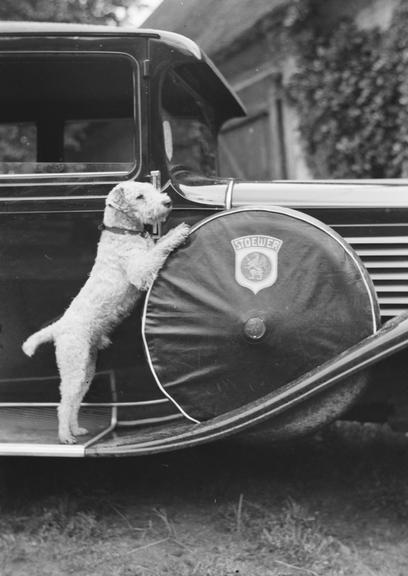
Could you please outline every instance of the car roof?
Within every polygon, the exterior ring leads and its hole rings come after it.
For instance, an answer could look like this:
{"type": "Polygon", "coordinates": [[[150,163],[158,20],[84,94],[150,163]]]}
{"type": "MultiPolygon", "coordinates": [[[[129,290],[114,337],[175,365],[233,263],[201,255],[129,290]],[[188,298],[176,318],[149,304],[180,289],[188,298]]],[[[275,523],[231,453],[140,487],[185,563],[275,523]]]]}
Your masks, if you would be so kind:
{"type": "Polygon", "coordinates": [[[16,21],[0,21],[0,37],[26,37],[30,36],[47,37],[63,36],[78,37],[100,36],[113,37],[145,37],[157,39],[174,49],[182,51],[198,61],[205,62],[217,78],[224,91],[228,92],[234,103],[236,116],[246,115],[245,108],[237,95],[233,93],[224,77],[211,61],[194,41],[178,33],[161,30],[140,28],[133,26],[116,26],[69,23],[36,22],[16,21]]]}
{"type": "Polygon", "coordinates": [[[192,40],[180,34],[161,30],[139,28],[134,26],[126,26],[100,25],[69,23],[35,22],[15,21],[0,21],[0,36],[73,36],[119,36],[150,37],[160,39],[169,44],[176,45],[185,49],[198,59],[202,59],[202,52],[198,45],[192,40]]]}

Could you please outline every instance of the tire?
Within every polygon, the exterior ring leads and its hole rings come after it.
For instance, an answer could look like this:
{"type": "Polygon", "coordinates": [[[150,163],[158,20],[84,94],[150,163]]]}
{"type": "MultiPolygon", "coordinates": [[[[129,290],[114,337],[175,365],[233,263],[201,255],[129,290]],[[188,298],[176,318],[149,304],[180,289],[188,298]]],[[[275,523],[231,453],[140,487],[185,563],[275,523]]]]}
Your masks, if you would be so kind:
{"type": "MultiPolygon", "coordinates": [[[[149,364],[158,385],[189,419],[196,421],[204,421],[241,407],[288,383],[328,360],[377,330],[379,326],[379,310],[373,285],[363,265],[350,246],[328,226],[300,212],[277,207],[245,207],[216,214],[202,221],[193,228],[186,243],[170,256],[147,295],[143,318],[143,335],[149,364]]],[[[367,375],[363,373],[279,420],[273,430],[291,435],[312,430],[337,417],[354,402],[367,383],[367,375]]]]}

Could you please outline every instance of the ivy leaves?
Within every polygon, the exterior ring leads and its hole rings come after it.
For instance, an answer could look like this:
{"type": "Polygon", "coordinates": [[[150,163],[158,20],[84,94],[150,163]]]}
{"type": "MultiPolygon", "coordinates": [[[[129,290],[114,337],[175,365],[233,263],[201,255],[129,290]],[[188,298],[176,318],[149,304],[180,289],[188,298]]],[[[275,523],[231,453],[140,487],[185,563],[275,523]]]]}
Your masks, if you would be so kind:
{"type": "Polygon", "coordinates": [[[287,87],[287,93],[299,112],[300,122],[299,128],[303,140],[308,163],[315,178],[395,178],[408,175],[408,42],[405,31],[408,23],[408,8],[401,8],[396,13],[390,30],[383,32],[377,29],[359,30],[351,20],[343,20],[335,30],[325,31],[314,29],[313,40],[306,45],[302,37],[298,38],[300,54],[298,72],[292,76],[287,87]]]}

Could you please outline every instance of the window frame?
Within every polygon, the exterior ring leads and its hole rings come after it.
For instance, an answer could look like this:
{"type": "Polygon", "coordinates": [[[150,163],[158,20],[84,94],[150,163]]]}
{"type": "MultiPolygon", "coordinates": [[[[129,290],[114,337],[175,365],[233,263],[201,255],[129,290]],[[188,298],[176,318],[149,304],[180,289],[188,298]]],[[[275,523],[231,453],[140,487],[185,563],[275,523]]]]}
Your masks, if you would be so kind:
{"type": "MultiPolygon", "coordinates": [[[[208,110],[213,111],[213,108],[206,98],[191,85],[179,72],[180,64],[176,64],[168,68],[162,76],[159,87],[159,112],[160,128],[163,146],[163,157],[164,157],[167,170],[170,174],[172,170],[171,167],[171,162],[167,156],[165,148],[165,137],[163,124],[166,119],[163,113],[165,109],[163,105],[164,87],[166,81],[171,74],[175,74],[182,87],[188,94],[199,102],[198,107],[200,108],[204,121],[211,131],[214,138],[214,148],[215,158],[214,156],[215,172],[214,179],[216,178],[219,170],[218,161],[218,144],[217,140],[218,136],[216,126],[215,119],[208,114],[208,110]]],[[[176,178],[175,181],[179,184],[184,184],[183,179],[176,178]]]]}
{"type": "Polygon", "coordinates": [[[141,82],[140,65],[137,59],[132,55],[122,51],[106,50],[7,50],[1,50],[0,55],[0,61],[9,58],[50,58],[54,59],[65,58],[98,57],[96,58],[118,57],[127,59],[131,65],[133,94],[133,100],[132,104],[135,151],[132,168],[128,171],[65,172],[61,173],[44,173],[38,174],[34,173],[22,174],[0,174],[0,187],[12,184],[70,184],[78,182],[96,183],[96,184],[122,181],[137,178],[142,169],[142,133],[141,110],[141,82]]]}

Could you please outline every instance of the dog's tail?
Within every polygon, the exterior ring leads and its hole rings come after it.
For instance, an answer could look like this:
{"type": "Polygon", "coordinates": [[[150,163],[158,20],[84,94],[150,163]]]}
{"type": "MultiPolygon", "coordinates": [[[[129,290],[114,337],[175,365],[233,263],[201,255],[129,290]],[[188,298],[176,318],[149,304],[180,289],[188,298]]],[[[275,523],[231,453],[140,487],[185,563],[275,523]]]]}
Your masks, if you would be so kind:
{"type": "Polygon", "coordinates": [[[32,357],[36,351],[37,347],[46,342],[52,341],[54,338],[54,323],[48,326],[33,334],[23,343],[22,348],[24,352],[27,356],[32,357]]]}

